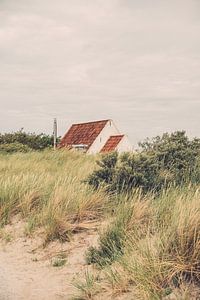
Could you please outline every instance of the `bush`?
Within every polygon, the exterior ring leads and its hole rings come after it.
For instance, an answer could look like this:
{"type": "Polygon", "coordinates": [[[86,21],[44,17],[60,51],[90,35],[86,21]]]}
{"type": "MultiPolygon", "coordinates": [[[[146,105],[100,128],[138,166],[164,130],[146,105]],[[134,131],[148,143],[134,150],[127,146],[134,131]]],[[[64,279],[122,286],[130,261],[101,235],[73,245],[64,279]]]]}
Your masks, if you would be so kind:
{"type": "Polygon", "coordinates": [[[116,153],[112,153],[102,157],[102,160],[97,164],[101,167],[92,173],[87,180],[89,184],[96,188],[103,185],[107,190],[116,192],[129,191],[137,187],[142,188],[143,192],[150,192],[148,191],[158,192],[163,188],[167,188],[172,185],[181,185],[189,182],[196,183],[200,183],[200,139],[196,139],[191,140],[186,136],[185,132],[177,132],[170,134],[165,134],[161,137],[156,137],[151,140],[147,139],[144,143],[140,143],[140,151],[135,153],[127,153],[120,156],[116,153]]]}
{"type": "Polygon", "coordinates": [[[89,177],[88,176],[87,182],[91,185],[96,189],[98,189],[102,184],[104,185],[111,186],[114,181],[114,178],[118,156],[116,152],[103,156],[101,161],[97,161],[97,165],[98,164],[100,168],[92,173],[89,177]]]}
{"type": "Polygon", "coordinates": [[[0,154],[1,152],[4,153],[8,153],[23,152],[23,153],[31,151],[31,147],[30,149],[27,145],[24,145],[20,143],[14,142],[16,143],[4,144],[0,144],[0,154]]]}
{"type": "Polygon", "coordinates": [[[47,135],[43,133],[39,134],[33,133],[27,133],[23,131],[23,129],[19,130],[19,131],[11,133],[0,134],[0,145],[17,143],[25,145],[30,148],[34,150],[42,150],[53,146],[53,136],[47,135]]]}
{"type": "Polygon", "coordinates": [[[86,255],[86,260],[88,264],[96,264],[101,267],[112,264],[112,263],[120,258],[124,254],[124,250],[126,243],[127,237],[131,234],[136,235],[141,238],[147,234],[147,229],[152,219],[152,209],[150,205],[150,201],[141,197],[141,193],[137,191],[129,198],[125,197],[123,202],[115,209],[115,218],[113,222],[108,227],[100,236],[98,248],[90,247],[86,255]]]}
{"type": "Polygon", "coordinates": [[[88,250],[86,254],[86,262],[89,264],[96,264],[102,267],[110,264],[118,258],[123,254],[124,244],[124,240],[125,236],[124,233],[123,228],[120,223],[119,225],[118,223],[107,229],[107,231],[102,234],[100,238],[99,244],[100,244],[99,248],[91,247],[88,250]]]}

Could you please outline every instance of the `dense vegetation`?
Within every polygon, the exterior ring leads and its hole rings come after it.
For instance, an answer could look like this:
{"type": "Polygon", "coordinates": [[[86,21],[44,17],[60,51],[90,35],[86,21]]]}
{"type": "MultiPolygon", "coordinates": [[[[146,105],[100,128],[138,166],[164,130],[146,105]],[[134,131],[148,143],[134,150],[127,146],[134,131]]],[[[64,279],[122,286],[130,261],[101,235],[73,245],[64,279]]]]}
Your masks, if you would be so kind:
{"type": "Polygon", "coordinates": [[[27,133],[22,129],[18,131],[11,133],[0,134],[0,152],[12,153],[17,152],[27,152],[33,150],[42,150],[46,148],[51,148],[53,145],[53,136],[47,135],[43,133],[39,134],[33,133],[27,133]]]}
{"type": "Polygon", "coordinates": [[[176,132],[171,134],[165,134],[161,137],[157,137],[151,140],[147,140],[143,143],[140,144],[141,150],[136,153],[130,153],[119,156],[117,153],[112,153],[102,158],[102,160],[98,161],[99,169],[94,171],[88,178],[88,183],[94,187],[104,186],[108,191],[121,192],[126,192],[138,187],[142,189],[143,192],[157,192],[172,185],[177,186],[183,185],[190,182],[197,184],[200,183],[200,139],[189,139],[184,132],[176,132]]]}
{"type": "Polygon", "coordinates": [[[94,264],[100,268],[99,274],[93,278],[92,287],[87,291],[88,284],[86,279],[84,293],[93,291],[93,295],[99,291],[96,287],[100,285],[103,291],[111,289],[115,296],[122,293],[127,292],[127,299],[162,299],[173,293],[173,299],[195,299],[200,293],[195,291],[195,284],[200,284],[200,194],[199,190],[200,182],[200,139],[194,139],[190,140],[183,131],[170,134],[165,134],[161,137],[157,137],[151,140],[147,140],[140,144],[140,151],[123,155],[112,153],[103,157],[97,162],[98,168],[88,177],[87,182],[96,189],[102,187],[110,196],[113,202],[113,220],[100,235],[98,247],[91,247],[86,254],[86,260],[88,264],[94,264]],[[102,279],[99,284],[99,275],[102,279]]]}
{"type": "MultiPolygon", "coordinates": [[[[71,151],[63,150],[54,151],[50,149],[42,151],[33,151],[26,153],[13,153],[9,155],[0,154],[0,221],[1,229],[12,220],[13,216],[17,214],[26,221],[25,234],[32,235],[38,227],[43,228],[46,243],[56,239],[62,242],[67,241],[71,238],[73,233],[89,228],[101,220],[106,220],[106,224],[100,232],[98,247],[89,248],[86,254],[86,262],[96,267],[96,271],[87,271],[85,281],[77,283],[77,287],[81,292],[79,299],[93,299],[97,293],[108,293],[115,296],[126,293],[128,299],[165,299],[169,294],[173,294],[174,299],[198,299],[195,293],[199,294],[200,274],[200,164],[200,139],[194,139],[190,140],[183,131],[165,135],[140,143],[140,151],[122,155],[115,153],[100,157],[97,165],[95,165],[95,157],[71,151]]],[[[20,140],[10,140],[10,142],[34,149],[33,145],[20,143],[20,140]]],[[[0,143],[5,147],[10,143],[0,143]]]]}

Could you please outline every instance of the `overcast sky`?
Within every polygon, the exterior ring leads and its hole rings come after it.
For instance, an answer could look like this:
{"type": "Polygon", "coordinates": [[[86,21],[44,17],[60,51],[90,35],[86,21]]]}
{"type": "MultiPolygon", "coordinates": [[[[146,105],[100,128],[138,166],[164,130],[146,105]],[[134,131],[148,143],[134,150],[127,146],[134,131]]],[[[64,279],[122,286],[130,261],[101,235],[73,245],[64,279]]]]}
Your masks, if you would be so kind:
{"type": "Polygon", "coordinates": [[[17,130],[23,126],[26,131],[52,133],[53,118],[57,117],[58,121],[59,135],[63,134],[72,123],[112,118],[122,133],[126,133],[134,144],[148,136],[154,136],[163,132],[184,129],[192,136],[200,136],[200,0],[54,0],[0,0],[0,132],[5,132],[17,130]]]}

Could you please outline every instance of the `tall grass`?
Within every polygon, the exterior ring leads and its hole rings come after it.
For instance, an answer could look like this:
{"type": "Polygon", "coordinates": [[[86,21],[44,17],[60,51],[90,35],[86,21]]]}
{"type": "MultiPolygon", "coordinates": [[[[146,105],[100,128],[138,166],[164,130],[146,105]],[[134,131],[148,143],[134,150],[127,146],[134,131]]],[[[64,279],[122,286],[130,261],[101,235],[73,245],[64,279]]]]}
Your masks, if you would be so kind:
{"type": "Polygon", "coordinates": [[[21,153],[9,155],[0,155],[0,225],[3,226],[11,221],[14,215],[20,215],[26,222],[26,233],[31,234],[36,228],[40,227],[44,230],[46,243],[55,239],[63,241],[69,240],[72,233],[84,229],[88,229],[93,221],[100,220],[106,211],[109,220],[107,228],[100,233],[99,246],[95,248],[90,248],[86,255],[88,263],[97,265],[100,270],[99,276],[87,273],[87,279],[83,286],[80,282],[77,288],[90,297],[93,288],[96,284],[94,278],[101,278],[97,283],[98,291],[108,289],[112,290],[114,295],[133,291],[132,299],[162,299],[174,290],[189,283],[200,284],[200,188],[191,184],[162,191],[156,196],[149,194],[145,196],[139,189],[125,195],[107,195],[101,190],[94,190],[83,181],[92,173],[95,167],[93,156],[88,156],[76,152],[62,151],[45,151],[43,152],[21,153]]]}
{"type": "Polygon", "coordinates": [[[31,233],[36,227],[40,226],[44,228],[46,233],[46,240],[49,241],[57,238],[63,241],[69,239],[71,232],[79,229],[84,228],[84,222],[99,218],[102,214],[106,200],[106,196],[100,191],[94,191],[82,182],[94,169],[94,158],[78,153],[66,151],[46,151],[44,152],[35,152],[24,154],[17,153],[12,155],[0,155],[0,222],[2,226],[10,222],[11,218],[16,214],[20,214],[23,218],[27,220],[27,232],[31,233]]]}
{"type": "Polygon", "coordinates": [[[88,255],[93,262],[104,268],[105,280],[105,285],[114,291],[113,293],[134,290],[134,299],[161,299],[170,293],[175,289],[186,283],[200,284],[200,190],[191,186],[172,189],[163,192],[158,198],[152,198],[148,195],[146,200],[141,197],[137,193],[119,205],[115,212],[116,214],[114,221],[107,229],[100,238],[99,243],[99,247],[95,251],[90,249],[88,255]],[[108,250],[112,246],[112,257],[108,250]],[[110,236],[114,229],[115,235],[110,236]],[[116,224],[122,224],[116,228],[116,224]],[[120,245],[120,256],[119,249],[118,245],[120,245]],[[99,254],[100,258],[96,255],[99,254]]]}

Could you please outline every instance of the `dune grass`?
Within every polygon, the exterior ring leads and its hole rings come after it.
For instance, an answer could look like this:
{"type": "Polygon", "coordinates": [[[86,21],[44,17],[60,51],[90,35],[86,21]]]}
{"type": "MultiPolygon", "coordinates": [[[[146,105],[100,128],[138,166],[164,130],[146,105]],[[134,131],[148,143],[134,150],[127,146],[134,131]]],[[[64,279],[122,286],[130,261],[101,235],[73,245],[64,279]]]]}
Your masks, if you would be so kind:
{"type": "Polygon", "coordinates": [[[106,196],[99,190],[95,192],[82,181],[94,170],[94,157],[78,153],[66,151],[57,151],[47,150],[49,151],[26,153],[27,154],[18,153],[11,155],[0,155],[0,225],[3,226],[11,221],[12,217],[17,214],[27,221],[26,233],[31,234],[35,228],[41,227],[44,228],[46,235],[46,241],[57,239],[64,241],[69,239],[72,232],[83,228],[86,221],[88,227],[89,221],[98,219],[101,216],[105,206],[106,196]]]}
{"type": "Polygon", "coordinates": [[[190,185],[167,189],[156,196],[152,194],[144,195],[138,188],[127,195],[107,195],[101,190],[94,190],[83,181],[94,171],[96,157],[90,156],[75,152],[63,151],[48,151],[43,152],[19,153],[8,155],[0,155],[0,224],[1,228],[12,220],[13,216],[18,215],[26,222],[26,234],[31,235],[38,228],[42,228],[45,234],[45,243],[57,239],[64,242],[70,240],[71,235],[75,232],[90,228],[91,223],[101,220],[109,220],[108,225],[100,234],[99,241],[99,246],[88,249],[86,259],[88,264],[94,264],[97,268],[97,274],[87,273],[85,282],[75,285],[83,295],[83,299],[92,299],[93,295],[102,291],[111,293],[115,296],[124,293],[129,293],[133,299],[164,299],[176,289],[183,289],[183,293],[188,294],[189,289],[185,288],[188,284],[200,285],[200,190],[198,186],[190,185]]]}
{"type": "Polygon", "coordinates": [[[88,263],[94,263],[102,272],[103,267],[104,279],[101,284],[105,289],[112,290],[113,295],[133,291],[132,297],[135,299],[162,299],[166,297],[176,289],[187,284],[200,284],[200,191],[197,187],[187,186],[188,187],[171,189],[163,192],[159,197],[153,197],[149,195],[144,198],[137,191],[129,197],[125,197],[115,210],[115,217],[113,221],[100,236],[98,248],[89,249],[87,256],[88,263]]]}

